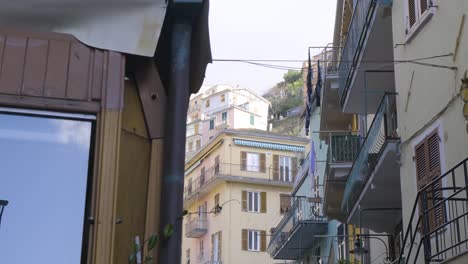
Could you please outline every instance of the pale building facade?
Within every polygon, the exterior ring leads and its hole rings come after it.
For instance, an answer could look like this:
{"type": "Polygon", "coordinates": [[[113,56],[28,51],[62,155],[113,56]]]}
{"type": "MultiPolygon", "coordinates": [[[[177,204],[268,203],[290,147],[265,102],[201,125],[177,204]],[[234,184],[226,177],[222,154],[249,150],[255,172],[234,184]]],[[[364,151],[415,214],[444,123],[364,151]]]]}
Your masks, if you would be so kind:
{"type": "Polygon", "coordinates": [[[202,90],[191,98],[189,106],[187,124],[186,155],[190,156],[206,144],[220,131],[227,128],[236,129],[254,129],[266,131],[268,124],[268,114],[270,102],[249,89],[245,88],[235,87],[228,85],[216,85],[211,87],[203,87],[202,90]]]}
{"type": "Polygon", "coordinates": [[[300,161],[305,158],[305,154],[308,149],[308,139],[278,135],[260,131],[227,129],[220,132],[186,163],[185,189],[184,194],[185,208],[189,213],[184,219],[184,234],[182,247],[183,259],[182,263],[213,263],[233,264],[238,263],[274,263],[266,251],[271,235],[272,230],[287,211],[291,202],[290,195],[300,161]]]}
{"type": "Polygon", "coordinates": [[[409,238],[404,246],[414,243],[426,249],[418,255],[413,250],[410,255],[409,249],[405,248],[404,256],[409,261],[417,260],[421,263],[433,261],[443,261],[464,263],[468,262],[468,257],[465,253],[468,249],[465,242],[468,238],[468,231],[462,221],[466,220],[467,209],[464,205],[468,198],[466,193],[455,193],[461,188],[467,188],[466,171],[468,152],[467,104],[459,94],[463,92],[462,81],[467,79],[468,61],[468,27],[467,22],[468,2],[464,0],[440,1],[393,1],[392,11],[393,21],[394,57],[403,60],[414,60],[420,58],[430,58],[425,60],[395,65],[395,81],[397,97],[396,106],[398,117],[398,133],[401,139],[401,151],[400,166],[401,188],[404,230],[410,232],[420,228],[424,229],[423,224],[417,224],[417,220],[428,221],[426,232],[432,232],[433,236],[429,239],[409,238]],[[429,211],[418,218],[419,210],[425,206],[429,211]],[[416,193],[422,198],[422,202],[417,203],[416,193]],[[453,233],[441,231],[453,229],[453,233]],[[414,206],[419,207],[413,213],[414,206]]]}

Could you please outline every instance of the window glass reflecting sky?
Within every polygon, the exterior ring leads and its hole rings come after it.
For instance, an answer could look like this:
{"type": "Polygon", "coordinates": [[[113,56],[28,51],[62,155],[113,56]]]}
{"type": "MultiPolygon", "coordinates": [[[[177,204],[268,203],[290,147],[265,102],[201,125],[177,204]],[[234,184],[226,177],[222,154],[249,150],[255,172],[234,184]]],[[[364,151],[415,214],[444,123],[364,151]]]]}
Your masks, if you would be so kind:
{"type": "Polygon", "coordinates": [[[0,199],[8,200],[9,204],[5,208],[0,229],[0,263],[16,263],[20,264],[33,263],[80,263],[84,217],[91,129],[91,122],[5,114],[0,113],[0,199]]]}

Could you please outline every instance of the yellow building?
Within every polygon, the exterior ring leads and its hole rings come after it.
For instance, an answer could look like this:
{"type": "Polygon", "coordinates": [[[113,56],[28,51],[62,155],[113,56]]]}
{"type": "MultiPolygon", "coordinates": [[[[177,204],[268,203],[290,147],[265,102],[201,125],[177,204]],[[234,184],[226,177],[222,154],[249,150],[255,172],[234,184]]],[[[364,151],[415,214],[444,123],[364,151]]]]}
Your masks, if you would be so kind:
{"type": "Polygon", "coordinates": [[[184,219],[184,224],[182,250],[182,263],[272,263],[273,261],[266,252],[266,248],[269,242],[271,228],[275,227],[290,205],[290,197],[286,194],[291,193],[295,175],[300,163],[303,159],[308,147],[308,139],[279,135],[256,130],[232,130],[226,129],[218,134],[186,163],[185,171],[184,206],[189,213],[184,219]]]}

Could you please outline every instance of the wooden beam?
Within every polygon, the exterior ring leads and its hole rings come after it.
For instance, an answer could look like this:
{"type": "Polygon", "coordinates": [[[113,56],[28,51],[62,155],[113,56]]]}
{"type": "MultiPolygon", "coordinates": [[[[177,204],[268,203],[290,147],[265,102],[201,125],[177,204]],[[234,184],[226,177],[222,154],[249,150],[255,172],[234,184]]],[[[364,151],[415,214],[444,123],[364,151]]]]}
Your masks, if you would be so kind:
{"type": "Polygon", "coordinates": [[[117,110],[102,111],[98,118],[98,128],[100,132],[98,142],[100,142],[98,153],[99,161],[97,178],[98,176],[97,197],[97,207],[95,225],[96,232],[95,234],[94,261],[91,263],[114,263],[112,258],[113,254],[113,249],[115,230],[115,226],[116,198],[118,182],[117,178],[119,169],[118,167],[120,140],[122,112],[117,110]]]}

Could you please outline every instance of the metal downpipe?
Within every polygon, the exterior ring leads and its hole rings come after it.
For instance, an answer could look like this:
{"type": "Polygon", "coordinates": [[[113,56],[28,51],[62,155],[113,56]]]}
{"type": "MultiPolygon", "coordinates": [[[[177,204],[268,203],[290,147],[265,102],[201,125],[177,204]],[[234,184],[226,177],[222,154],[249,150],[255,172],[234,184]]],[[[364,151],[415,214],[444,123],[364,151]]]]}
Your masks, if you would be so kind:
{"type": "Polygon", "coordinates": [[[167,137],[165,141],[161,201],[160,233],[167,224],[172,224],[174,228],[174,233],[165,242],[162,238],[159,255],[159,263],[164,264],[181,263],[182,221],[181,217],[183,210],[184,173],[185,155],[186,125],[188,104],[190,93],[189,83],[190,77],[190,65],[192,30],[192,25],[190,19],[178,18],[174,23],[171,39],[171,55],[170,82],[168,92],[166,130],[167,137]]]}

